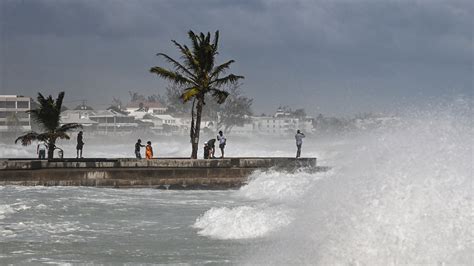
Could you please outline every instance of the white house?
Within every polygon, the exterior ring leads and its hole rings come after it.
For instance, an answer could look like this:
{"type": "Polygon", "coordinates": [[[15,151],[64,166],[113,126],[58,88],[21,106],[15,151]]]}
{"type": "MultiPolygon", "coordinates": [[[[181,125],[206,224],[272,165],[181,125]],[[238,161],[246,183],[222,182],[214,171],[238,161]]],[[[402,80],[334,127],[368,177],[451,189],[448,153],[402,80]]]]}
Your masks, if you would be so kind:
{"type": "Polygon", "coordinates": [[[152,114],[163,114],[166,112],[167,108],[160,103],[159,102],[137,101],[133,101],[135,102],[131,102],[126,105],[125,110],[131,115],[137,117],[141,116],[142,118],[145,113],[152,114]]]}

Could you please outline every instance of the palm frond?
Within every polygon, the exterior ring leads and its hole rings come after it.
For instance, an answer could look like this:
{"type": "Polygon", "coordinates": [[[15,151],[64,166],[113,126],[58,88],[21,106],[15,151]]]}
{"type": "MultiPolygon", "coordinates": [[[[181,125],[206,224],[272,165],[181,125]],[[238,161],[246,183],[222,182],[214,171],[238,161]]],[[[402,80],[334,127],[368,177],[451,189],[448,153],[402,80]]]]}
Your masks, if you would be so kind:
{"type": "Polygon", "coordinates": [[[210,85],[212,85],[215,87],[220,87],[224,85],[226,85],[230,83],[233,84],[237,82],[238,82],[239,79],[244,79],[244,76],[239,76],[232,74],[231,74],[227,76],[226,77],[214,79],[215,80],[211,81],[210,85]]]}
{"type": "Polygon", "coordinates": [[[83,124],[75,123],[67,123],[69,124],[65,124],[60,127],[55,131],[60,132],[65,132],[75,129],[84,127],[81,125],[83,124]]]}
{"type": "Polygon", "coordinates": [[[191,87],[186,89],[185,89],[181,96],[179,97],[184,101],[182,102],[186,102],[188,101],[197,95],[201,92],[198,87],[191,87]]]}
{"type": "Polygon", "coordinates": [[[224,103],[228,96],[229,96],[229,92],[221,90],[215,89],[211,89],[212,95],[214,97],[218,104],[220,104],[224,103]]]}
{"type": "Polygon", "coordinates": [[[196,73],[199,72],[199,62],[194,58],[192,53],[186,45],[182,45],[177,42],[174,40],[171,41],[178,47],[182,54],[181,58],[184,59],[184,63],[187,67],[188,69],[192,70],[196,73]]]}
{"type": "Polygon", "coordinates": [[[215,54],[219,54],[217,53],[218,47],[219,33],[218,29],[215,33],[214,41],[213,46],[215,54]]]}
{"type": "Polygon", "coordinates": [[[55,108],[60,112],[62,105],[65,94],[64,90],[63,92],[58,93],[58,98],[56,100],[55,104],[55,108]]]}
{"type": "Polygon", "coordinates": [[[191,40],[192,45],[193,49],[193,54],[196,58],[197,56],[196,52],[200,50],[200,44],[199,37],[195,35],[193,31],[190,30],[188,33],[188,36],[191,40]]]}
{"type": "Polygon", "coordinates": [[[236,61],[233,60],[229,60],[229,61],[218,66],[214,68],[214,69],[211,75],[211,79],[219,76],[220,73],[225,73],[225,70],[229,69],[230,65],[236,61]]]}
{"type": "Polygon", "coordinates": [[[15,144],[16,144],[20,141],[23,146],[25,146],[29,145],[34,141],[39,140],[43,140],[45,139],[40,139],[40,135],[43,135],[35,132],[29,132],[25,134],[20,136],[15,140],[15,144]]]}
{"type": "Polygon", "coordinates": [[[53,100],[51,95],[46,98],[39,92],[37,99],[40,106],[36,109],[29,111],[33,120],[37,122],[49,131],[55,130],[59,125],[61,107],[63,100],[64,96],[64,92],[61,92],[58,96],[57,101],[53,100]]]}
{"type": "Polygon", "coordinates": [[[156,55],[164,57],[169,63],[173,64],[176,70],[179,71],[180,71],[188,76],[188,78],[194,80],[192,81],[196,81],[197,77],[182,65],[174,59],[167,55],[163,53],[159,53],[156,55]]]}
{"type": "Polygon", "coordinates": [[[175,71],[172,71],[161,67],[155,66],[157,67],[152,67],[150,70],[151,73],[154,73],[161,77],[165,79],[167,79],[177,84],[183,85],[186,84],[193,84],[195,83],[191,80],[190,80],[179,73],[175,71]]]}
{"type": "Polygon", "coordinates": [[[55,132],[50,136],[55,138],[65,139],[69,140],[70,138],[70,137],[66,132],[62,131],[57,131],[55,132]]]}

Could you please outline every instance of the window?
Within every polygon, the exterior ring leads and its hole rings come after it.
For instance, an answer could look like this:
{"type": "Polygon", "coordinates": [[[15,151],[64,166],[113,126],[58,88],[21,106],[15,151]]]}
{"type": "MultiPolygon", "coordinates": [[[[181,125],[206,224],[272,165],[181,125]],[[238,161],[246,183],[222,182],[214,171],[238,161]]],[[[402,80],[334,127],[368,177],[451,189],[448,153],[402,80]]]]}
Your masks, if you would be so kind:
{"type": "Polygon", "coordinates": [[[16,108],[15,103],[14,101],[7,101],[6,103],[5,101],[6,108],[16,108]]]}
{"type": "Polygon", "coordinates": [[[29,116],[29,114],[28,113],[19,111],[19,112],[16,113],[16,117],[20,119],[21,118],[28,118],[29,116]]]}
{"type": "Polygon", "coordinates": [[[0,118],[6,118],[11,116],[16,113],[14,112],[0,111],[0,118]]]}
{"type": "Polygon", "coordinates": [[[18,101],[17,104],[17,108],[29,108],[29,102],[27,101],[18,101]]]}

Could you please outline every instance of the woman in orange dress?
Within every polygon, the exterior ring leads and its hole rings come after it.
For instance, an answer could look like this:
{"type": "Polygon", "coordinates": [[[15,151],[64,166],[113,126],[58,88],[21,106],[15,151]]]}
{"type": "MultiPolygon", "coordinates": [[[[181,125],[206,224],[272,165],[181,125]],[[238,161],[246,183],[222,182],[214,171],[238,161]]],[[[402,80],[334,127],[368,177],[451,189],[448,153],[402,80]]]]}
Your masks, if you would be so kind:
{"type": "Polygon", "coordinates": [[[149,141],[147,142],[146,151],[146,159],[152,159],[153,157],[153,150],[151,145],[151,141],[149,141]]]}

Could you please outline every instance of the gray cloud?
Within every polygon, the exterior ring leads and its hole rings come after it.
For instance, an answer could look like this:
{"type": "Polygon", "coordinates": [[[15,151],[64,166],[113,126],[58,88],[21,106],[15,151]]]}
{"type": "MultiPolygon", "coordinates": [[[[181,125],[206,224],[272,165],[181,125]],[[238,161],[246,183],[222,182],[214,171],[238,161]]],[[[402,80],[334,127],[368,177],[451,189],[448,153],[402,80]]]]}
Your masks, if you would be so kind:
{"type": "Polygon", "coordinates": [[[158,51],[178,56],[170,40],[186,42],[186,32],[190,29],[197,31],[221,31],[221,60],[237,59],[232,72],[246,75],[245,86],[246,93],[255,98],[256,110],[269,111],[279,104],[301,105],[316,112],[342,113],[364,111],[376,111],[407,100],[420,101],[427,97],[441,97],[458,93],[471,95],[474,51],[472,39],[473,5],[471,1],[270,1],[66,1],[5,1],[1,2],[1,79],[2,92],[32,94],[40,89],[52,91],[66,89],[68,97],[74,99],[83,97],[90,98],[98,104],[110,102],[111,94],[125,97],[128,90],[141,90],[145,93],[156,92],[156,88],[162,88],[167,84],[147,72],[149,66],[166,64],[154,56],[158,51]]]}

